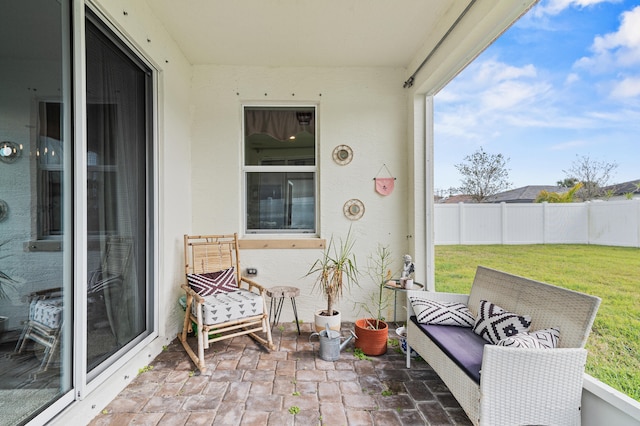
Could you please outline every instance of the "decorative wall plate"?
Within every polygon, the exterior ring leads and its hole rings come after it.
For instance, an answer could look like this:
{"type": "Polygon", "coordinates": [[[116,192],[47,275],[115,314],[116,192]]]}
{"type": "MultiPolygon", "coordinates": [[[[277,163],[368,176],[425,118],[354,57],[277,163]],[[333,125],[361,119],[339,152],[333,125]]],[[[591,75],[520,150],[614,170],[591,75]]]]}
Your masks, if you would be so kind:
{"type": "Polygon", "coordinates": [[[363,215],[365,211],[364,205],[361,200],[355,199],[350,199],[344,204],[343,208],[343,212],[346,217],[351,220],[356,220],[360,219],[363,215]]]}
{"type": "Polygon", "coordinates": [[[333,158],[336,163],[340,165],[344,165],[348,164],[352,161],[353,157],[353,151],[349,146],[345,145],[340,145],[333,149],[333,158]]]}
{"type": "Polygon", "coordinates": [[[7,163],[13,163],[16,159],[20,157],[22,152],[22,146],[10,141],[2,141],[0,144],[0,161],[7,163]]]}

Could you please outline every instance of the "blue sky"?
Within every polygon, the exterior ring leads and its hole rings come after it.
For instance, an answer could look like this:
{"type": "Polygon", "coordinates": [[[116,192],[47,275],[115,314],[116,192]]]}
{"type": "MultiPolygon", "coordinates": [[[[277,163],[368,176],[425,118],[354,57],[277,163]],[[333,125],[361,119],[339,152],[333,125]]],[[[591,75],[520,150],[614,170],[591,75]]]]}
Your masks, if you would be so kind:
{"type": "Polygon", "coordinates": [[[461,175],[454,166],[482,147],[489,154],[501,154],[508,158],[509,180],[514,188],[529,185],[552,185],[568,176],[562,171],[569,169],[578,156],[588,156],[591,160],[618,164],[609,183],[613,184],[640,179],[640,1],[604,0],[542,0],[485,51],[435,97],[435,189],[442,190],[460,186],[461,175]]]}

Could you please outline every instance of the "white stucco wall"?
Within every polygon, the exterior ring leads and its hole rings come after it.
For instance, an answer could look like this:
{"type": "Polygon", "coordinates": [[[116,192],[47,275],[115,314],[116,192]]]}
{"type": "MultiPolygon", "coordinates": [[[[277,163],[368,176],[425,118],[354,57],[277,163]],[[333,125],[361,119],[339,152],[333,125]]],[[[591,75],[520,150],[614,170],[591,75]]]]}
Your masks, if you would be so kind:
{"type": "MultiPolygon", "coordinates": [[[[242,135],[242,104],[254,102],[281,105],[290,103],[318,104],[319,182],[319,233],[321,238],[345,236],[351,224],[357,239],[355,247],[359,268],[363,274],[360,287],[347,294],[340,306],[344,320],[353,320],[365,313],[354,310],[353,302],[364,300],[373,289],[371,280],[365,274],[367,256],[374,252],[378,243],[389,246],[396,260],[395,271],[399,271],[402,255],[407,251],[409,180],[407,150],[407,93],[402,87],[404,69],[346,69],[234,67],[230,66],[194,66],[192,93],[194,109],[191,183],[193,194],[193,234],[243,232],[242,135]],[[373,179],[385,164],[396,178],[394,192],[386,197],[375,193],[373,179]],[[365,206],[365,214],[360,220],[351,222],[342,214],[343,204],[351,198],[361,199],[365,206]],[[337,165],[332,159],[332,150],[339,144],[349,145],[354,151],[353,162],[344,166],[337,165]]],[[[300,320],[313,321],[313,311],[326,307],[322,297],[312,290],[314,278],[304,276],[313,262],[321,253],[319,249],[243,250],[242,265],[258,268],[257,281],[267,286],[292,285],[301,288],[301,295],[297,300],[300,320]]],[[[290,306],[285,305],[282,319],[288,321],[293,319],[290,306]]],[[[387,177],[385,169],[380,174],[387,177]]]]}

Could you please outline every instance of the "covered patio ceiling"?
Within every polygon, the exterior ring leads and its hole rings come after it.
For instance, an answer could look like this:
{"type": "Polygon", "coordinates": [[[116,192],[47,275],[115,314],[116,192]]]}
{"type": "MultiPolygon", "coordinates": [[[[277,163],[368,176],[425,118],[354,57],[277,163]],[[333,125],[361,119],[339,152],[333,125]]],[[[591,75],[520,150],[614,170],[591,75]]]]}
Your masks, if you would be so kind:
{"type": "Polygon", "coordinates": [[[458,72],[531,6],[537,0],[404,0],[382,1],[360,0],[193,0],[186,2],[171,0],[146,0],[148,5],[177,43],[191,64],[282,67],[395,67],[406,68],[408,80],[427,58],[423,71],[433,75],[441,64],[453,60],[447,67],[448,71],[437,79],[443,85],[458,72]]]}

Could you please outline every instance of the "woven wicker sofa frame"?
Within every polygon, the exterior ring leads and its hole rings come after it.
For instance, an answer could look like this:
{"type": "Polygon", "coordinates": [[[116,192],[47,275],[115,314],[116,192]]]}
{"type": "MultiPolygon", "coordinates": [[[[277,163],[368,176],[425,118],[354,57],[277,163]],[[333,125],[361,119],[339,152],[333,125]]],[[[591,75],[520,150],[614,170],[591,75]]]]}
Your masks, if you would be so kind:
{"type": "MultiPolygon", "coordinates": [[[[599,298],[521,277],[479,266],[469,295],[448,293],[417,291],[407,291],[407,303],[408,317],[415,315],[408,297],[413,295],[443,302],[461,302],[467,305],[475,317],[481,300],[488,300],[509,311],[524,315],[530,315],[532,319],[531,331],[554,327],[560,328],[560,338],[557,349],[526,349],[486,345],[482,357],[480,385],[461,369],[411,321],[407,321],[407,343],[429,364],[445,383],[466,413],[474,425],[579,425],[581,420],[580,412],[583,379],[587,353],[584,348],[600,303],[599,298]]],[[[407,367],[410,368],[410,358],[407,354],[407,367]]]]}

